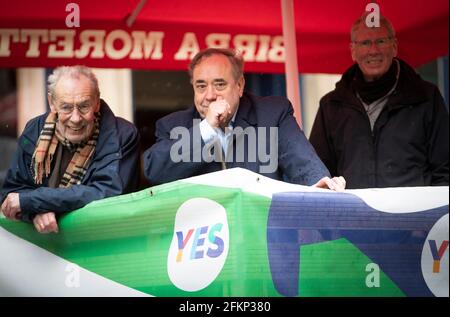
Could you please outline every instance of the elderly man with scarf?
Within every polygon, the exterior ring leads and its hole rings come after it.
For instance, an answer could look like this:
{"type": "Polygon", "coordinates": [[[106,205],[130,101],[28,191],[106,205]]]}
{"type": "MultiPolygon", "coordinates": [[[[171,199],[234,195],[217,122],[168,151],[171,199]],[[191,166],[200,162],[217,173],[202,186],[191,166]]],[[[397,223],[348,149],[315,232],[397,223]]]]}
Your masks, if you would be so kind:
{"type": "Polygon", "coordinates": [[[345,72],[333,91],[323,97],[311,132],[310,141],[332,175],[341,175],[347,180],[347,188],[356,188],[449,185],[449,116],[442,97],[437,87],[433,84],[423,80],[407,63],[397,58],[397,42],[394,30],[390,22],[381,15],[379,27],[369,27],[365,24],[367,13],[354,23],[351,33],[351,56],[356,63],[345,72]]]}
{"type": "Polygon", "coordinates": [[[57,216],[82,207],[92,201],[137,190],[139,175],[139,135],[135,126],[126,120],[116,117],[108,106],[100,97],[97,79],[89,68],[82,66],[58,67],[48,78],[48,99],[51,111],[33,119],[28,123],[18,141],[18,147],[1,192],[1,211],[8,219],[32,222],[37,230],[42,233],[58,232],[57,216]]]}

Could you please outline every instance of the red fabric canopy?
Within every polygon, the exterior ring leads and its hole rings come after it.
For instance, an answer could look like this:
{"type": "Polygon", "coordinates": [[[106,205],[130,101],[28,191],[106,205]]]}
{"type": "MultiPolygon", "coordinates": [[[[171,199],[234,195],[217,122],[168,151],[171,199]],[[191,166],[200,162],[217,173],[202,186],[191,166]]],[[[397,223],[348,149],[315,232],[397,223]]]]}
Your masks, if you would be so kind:
{"type": "MultiPolygon", "coordinates": [[[[87,0],[77,0],[80,10],[80,28],[70,28],[66,27],[66,5],[72,1],[34,0],[0,1],[0,67],[45,66],[50,67],[65,64],[82,64],[98,67],[123,67],[139,69],[186,70],[192,50],[205,48],[207,40],[232,47],[245,45],[246,71],[257,72],[284,72],[284,65],[280,53],[282,30],[282,20],[280,0],[229,0],[225,1],[201,0],[148,0],[132,26],[126,26],[126,19],[138,4],[140,0],[111,0],[107,1],[87,0]],[[36,42],[32,43],[29,29],[39,30],[34,35],[36,42]],[[146,53],[144,45],[150,45],[146,53]],[[96,40],[96,49],[91,45],[96,40]]],[[[352,63],[349,50],[350,30],[353,21],[364,12],[368,0],[294,0],[299,70],[303,73],[341,73],[352,63]]],[[[416,66],[448,54],[448,23],[449,19],[448,0],[379,0],[380,12],[391,20],[396,30],[399,43],[399,57],[416,66]]]]}

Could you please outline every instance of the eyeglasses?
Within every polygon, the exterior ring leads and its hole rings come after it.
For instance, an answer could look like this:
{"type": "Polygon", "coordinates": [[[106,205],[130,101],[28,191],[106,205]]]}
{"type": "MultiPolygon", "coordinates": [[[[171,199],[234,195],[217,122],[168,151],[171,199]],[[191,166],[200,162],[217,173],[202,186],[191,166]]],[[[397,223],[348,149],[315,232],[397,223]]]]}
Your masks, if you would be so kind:
{"type": "Polygon", "coordinates": [[[373,42],[372,40],[354,41],[352,42],[358,47],[367,49],[371,48],[374,43],[379,48],[384,48],[391,44],[392,37],[383,37],[385,38],[381,38],[375,39],[373,42]]]}
{"type": "Polygon", "coordinates": [[[90,102],[88,101],[82,103],[77,105],[69,104],[63,104],[59,107],[58,111],[62,113],[68,115],[72,113],[74,111],[75,107],[77,108],[79,113],[83,114],[87,114],[88,113],[92,110],[92,106],[90,102]]]}

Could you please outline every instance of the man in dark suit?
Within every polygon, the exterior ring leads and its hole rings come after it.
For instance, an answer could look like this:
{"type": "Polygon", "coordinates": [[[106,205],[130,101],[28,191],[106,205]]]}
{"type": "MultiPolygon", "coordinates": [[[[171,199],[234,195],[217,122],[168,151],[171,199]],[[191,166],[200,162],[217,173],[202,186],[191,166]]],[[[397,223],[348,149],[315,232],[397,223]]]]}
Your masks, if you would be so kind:
{"type": "Polygon", "coordinates": [[[209,48],[198,53],[191,62],[189,71],[194,91],[194,100],[195,106],[183,111],[173,113],[159,120],[156,124],[156,143],[144,153],[145,176],[153,184],[159,184],[228,168],[237,167],[245,168],[268,177],[292,183],[341,190],[345,189],[345,181],[341,176],[330,179],[328,170],[320,160],[294,119],[292,106],[285,97],[257,97],[244,93],[243,59],[234,50],[209,48]]]}

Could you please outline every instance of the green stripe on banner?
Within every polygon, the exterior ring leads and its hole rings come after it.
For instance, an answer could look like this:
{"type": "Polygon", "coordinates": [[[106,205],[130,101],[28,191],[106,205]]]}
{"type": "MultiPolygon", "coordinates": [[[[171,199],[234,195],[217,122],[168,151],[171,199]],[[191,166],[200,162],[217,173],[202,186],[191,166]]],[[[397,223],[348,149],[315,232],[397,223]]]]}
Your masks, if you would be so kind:
{"type": "Polygon", "coordinates": [[[337,239],[337,240],[302,246],[300,249],[300,266],[299,289],[301,296],[359,296],[363,297],[374,296],[405,296],[401,290],[380,270],[374,269],[371,259],[366,256],[356,247],[346,239],[337,239]],[[379,281],[377,284],[371,283],[375,280],[379,281]]]}

